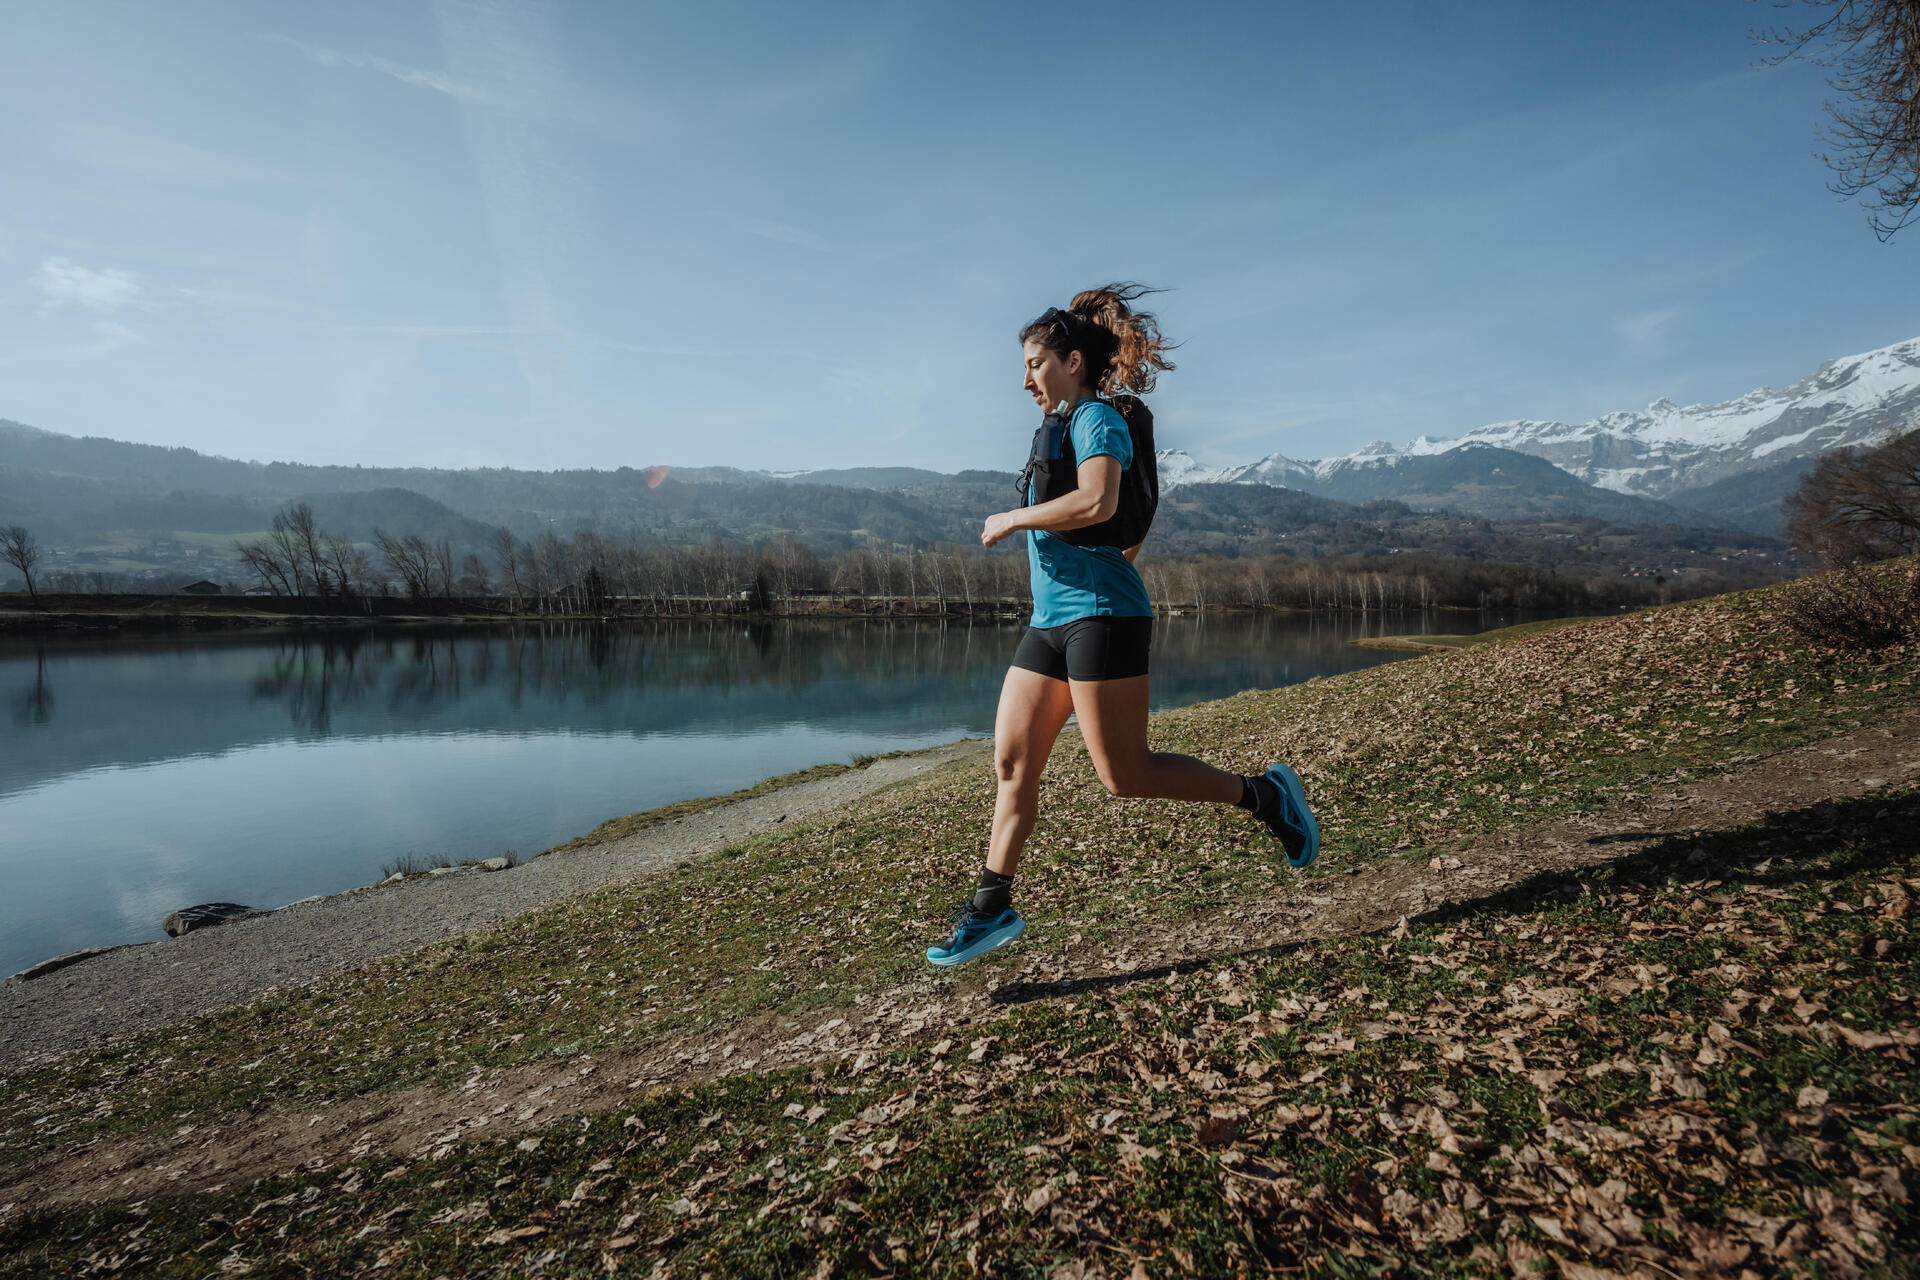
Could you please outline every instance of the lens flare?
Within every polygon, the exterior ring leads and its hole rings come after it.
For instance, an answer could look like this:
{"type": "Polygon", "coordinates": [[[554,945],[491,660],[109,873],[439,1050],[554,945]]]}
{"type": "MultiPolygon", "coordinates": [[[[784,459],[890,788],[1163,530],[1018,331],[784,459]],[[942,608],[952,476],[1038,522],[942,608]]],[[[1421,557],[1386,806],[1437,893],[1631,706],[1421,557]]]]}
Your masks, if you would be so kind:
{"type": "Polygon", "coordinates": [[[645,474],[645,484],[648,489],[657,489],[667,476],[670,468],[664,464],[648,468],[645,474]]]}

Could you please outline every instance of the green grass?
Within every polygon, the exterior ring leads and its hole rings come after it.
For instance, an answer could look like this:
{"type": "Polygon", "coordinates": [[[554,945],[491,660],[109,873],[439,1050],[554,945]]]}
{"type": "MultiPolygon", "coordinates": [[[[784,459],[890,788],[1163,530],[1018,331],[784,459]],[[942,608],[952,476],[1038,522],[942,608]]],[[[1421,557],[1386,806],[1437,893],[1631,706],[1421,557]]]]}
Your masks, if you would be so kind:
{"type": "Polygon", "coordinates": [[[1466,635],[1444,634],[1425,634],[1377,638],[1360,642],[1374,647],[1451,650],[1470,648],[1492,643],[1502,643],[1583,623],[1611,620],[1618,615],[1603,615],[1598,617],[1584,616],[1540,620],[1466,635]]]}
{"type": "MultiPolygon", "coordinates": [[[[1565,984],[1589,995],[1583,1018],[1552,1023],[1576,1077],[1555,1087],[1581,1117],[1641,1104],[1654,1076],[1583,1073],[1595,1054],[1647,1053],[1648,1036],[1683,1034],[1730,989],[1705,970],[1741,952],[1697,928],[1687,890],[1630,890],[1589,878],[1571,901],[1491,911],[1463,957],[1438,923],[1401,940],[1282,951],[1020,1010],[977,1065],[932,1066],[924,1048],[897,1055],[876,1073],[829,1081],[762,1072],[656,1098],[630,1116],[589,1121],[529,1153],[480,1146],[379,1182],[398,1165],[369,1162],[350,1197],[330,1173],[288,1211],[320,1207],[297,1233],[328,1265],[359,1266],[402,1241],[403,1273],[505,1266],[567,1239],[564,1267],[597,1267],[595,1246],[620,1233],[703,1267],[812,1273],[795,1260],[895,1249],[956,1268],[974,1243],[1025,1275],[1062,1250],[1115,1254],[1020,1208],[1042,1168],[1067,1192],[1105,1197],[1084,1213],[1138,1253],[1164,1238],[1218,1269],[1282,1229],[1367,1245],[1349,1207],[1364,1167],[1401,1160],[1393,1185],[1427,1193],[1426,1146],[1375,1121],[1380,1090],[1443,1087],[1485,1107],[1483,1163],[1540,1120],[1543,1094],[1522,1077],[1445,1057],[1445,1042],[1397,1033],[1321,1054],[1322,1031],[1436,1016],[1437,1000],[1482,1011],[1512,983],[1593,947],[1599,968],[1565,984]],[[1257,1092],[1249,1064],[1311,1062],[1329,1070],[1284,1095],[1300,1113],[1243,1153],[1302,1171],[1246,1182],[1195,1136],[1189,1086],[1208,1069],[1257,1092]],[[986,1109],[957,1115],[922,1101],[879,1168],[819,1132],[899,1088],[956,1100],[955,1079],[986,1109]],[[555,1224],[510,1245],[485,1246],[467,1220],[428,1225],[427,1207],[484,1198],[486,1222],[555,1224]],[[766,1220],[745,1218],[765,1184],[741,1182],[775,1153],[810,1171],[766,1220]],[[712,1165],[732,1207],[675,1215],[647,1196],[697,1179],[712,1165]],[[1088,1116],[1117,1108],[1155,1158],[1123,1170],[1114,1135],[1090,1136],[1088,1116]],[[1598,992],[1594,983],[1651,962],[1668,965],[1667,994],[1598,992]],[[1242,1046],[1233,1019],[1286,998],[1307,1003],[1242,1046]],[[415,1207],[349,1246],[367,1205],[415,1207]],[[829,1111],[808,1126],[766,1112],[802,1098],[829,1111]],[[589,1189],[575,1209],[557,1208],[573,1176],[616,1179],[589,1189]],[[1231,1017],[1203,992],[1219,981],[1247,993],[1231,1017]],[[962,1207],[997,1206],[966,1233],[962,1207]],[[1076,1066],[1107,1045],[1091,1075],[1076,1066]]],[[[453,1084],[476,1071],[715,1032],[748,1017],[854,1003],[923,973],[918,956],[975,870],[994,790],[990,770],[970,760],[654,878],[585,896],[493,930],[9,1078],[0,1099],[0,1163],[14,1165],[70,1143],[174,1127],[260,1106],[302,1107],[415,1084],[453,1084]]],[[[1652,791],[1920,706],[1913,652],[1847,657],[1804,652],[1776,620],[1778,588],[1498,639],[1485,645],[1156,716],[1152,741],[1246,772],[1282,757],[1298,765],[1323,821],[1322,876],[1652,791]]],[[[1079,748],[1064,742],[1050,770],[1020,889],[1030,952],[1099,945],[1118,932],[1266,898],[1292,877],[1237,812],[1107,798],[1079,748]]],[[[1758,898],[1742,909],[1790,922],[1749,985],[1856,945],[1849,917],[1758,898]]],[[[1797,901],[1855,873],[1848,845],[1817,824],[1795,834],[1748,833],[1756,848],[1790,838],[1810,878],[1766,881],[1797,901]]],[[[107,1210],[5,1228],[21,1249],[114,1239],[134,1223],[107,1210]]],[[[1473,1239],[1489,1249],[1554,1243],[1529,1214],[1501,1206],[1473,1239]]],[[[1856,1016],[1885,1023],[1910,972],[1889,987],[1856,988],[1856,1016]]],[[[155,1205],[186,1233],[219,1198],[155,1205]]],[[[968,982],[1002,978],[1016,958],[999,952],[967,970],[968,982]]],[[[1657,1205],[1643,1169],[1625,1201],[1647,1222],[1657,1205]]],[[[1778,1099],[1747,1100],[1748,1114],[1785,1126],[1778,1099]]],[[[1845,1176],[1817,1162],[1806,1185],[1846,1188],[1845,1176]]],[[[1874,1089],[1909,1103],[1904,1065],[1874,1089]]],[[[248,1228],[232,1237],[258,1252],[282,1248],[248,1228]]]]}
{"type": "Polygon", "coordinates": [[[1472,645],[1505,642],[1558,630],[1565,627],[1599,621],[1613,621],[1618,615],[1570,617],[1539,620],[1486,631],[1463,637],[1449,637],[1429,636],[1422,639],[1447,641],[1457,639],[1472,645]]]}

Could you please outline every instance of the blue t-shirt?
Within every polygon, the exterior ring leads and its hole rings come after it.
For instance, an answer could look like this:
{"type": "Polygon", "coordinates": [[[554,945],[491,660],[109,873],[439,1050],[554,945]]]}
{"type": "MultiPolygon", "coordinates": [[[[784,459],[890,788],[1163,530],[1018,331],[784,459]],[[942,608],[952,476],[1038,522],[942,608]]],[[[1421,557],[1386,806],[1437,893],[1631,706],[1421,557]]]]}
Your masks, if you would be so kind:
{"type": "MultiPolygon", "coordinates": [[[[1151,617],[1152,609],[1142,578],[1118,547],[1080,547],[1048,532],[1029,529],[1028,536],[1033,613],[1030,625],[1036,628],[1052,628],[1090,617],[1151,617]]],[[[1132,438],[1123,417],[1109,402],[1085,398],[1074,407],[1068,424],[1077,465],[1099,455],[1113,456],[1123,469],[1133,464],[1132,438]]],[[[1034,505],[1030,490],[1027,505],[1034,505]]]]}

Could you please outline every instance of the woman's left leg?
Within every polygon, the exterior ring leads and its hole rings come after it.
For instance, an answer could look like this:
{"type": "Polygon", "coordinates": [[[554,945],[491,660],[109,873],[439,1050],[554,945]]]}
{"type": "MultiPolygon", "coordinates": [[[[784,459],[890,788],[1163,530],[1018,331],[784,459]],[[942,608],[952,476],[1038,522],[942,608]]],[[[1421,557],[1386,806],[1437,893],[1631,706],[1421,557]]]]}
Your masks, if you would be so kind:
{"type": "Polygon", "coordinates": [[[1069,688],[1089,755],[1102,782],[1114,796],[1231,803],[1243,807],[1282,844],[1291,865],[1302,869],[1316,860],[1321,836],[1297,773],[1284,764],[1275,764],[1265,775],[1245,777],[1222,771],[1189,756],[1147,750],[1148,676],[1144,675],[1110,680],[1069,680],[1069,688]]]}
{"type": "Polygon", "coordinates": [[[1238,804],[1244,795],[1245,779],[1189,756],[1149,751],[1147,739],[1149,679],[1147,675],[1114,680],[1069,680],[1073,705],[1090,756],[1100,780],[1114,796],[1170,799],[1238,804]]]}

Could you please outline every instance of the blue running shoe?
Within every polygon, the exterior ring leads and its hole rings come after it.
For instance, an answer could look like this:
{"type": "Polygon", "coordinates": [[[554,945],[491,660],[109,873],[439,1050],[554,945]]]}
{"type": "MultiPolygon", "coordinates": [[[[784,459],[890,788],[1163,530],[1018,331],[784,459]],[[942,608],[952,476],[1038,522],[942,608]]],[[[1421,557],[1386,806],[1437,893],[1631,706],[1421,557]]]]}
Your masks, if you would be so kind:
{"type": "Polygon", "coordinates": [[[1252,815],[1281,841],[1289,862],[1294,868],[1305,868],[1316,860],[1320,843],[1320,834],[1318,824],[1306,801],[1301,781],[1295,771],[1284,764],[1276,764],[1254,783],[1259,795],[1259,805],[1252,815]]]}
{"type": "Polygon", "coordinates": [[[975,913],[970,899],[963,903],[956,916],[953,932],[941,942],[927,948],[926,959],[937,966],[952,966],[962,964],[988,951],[1016,940],[1024,933],[1025,921],[1010,907],[997,916],[984,916],[975,913]]]}

